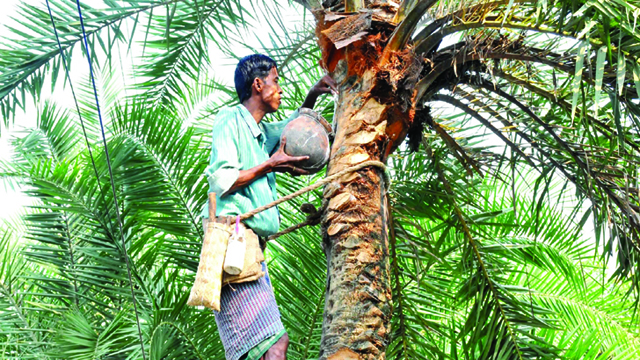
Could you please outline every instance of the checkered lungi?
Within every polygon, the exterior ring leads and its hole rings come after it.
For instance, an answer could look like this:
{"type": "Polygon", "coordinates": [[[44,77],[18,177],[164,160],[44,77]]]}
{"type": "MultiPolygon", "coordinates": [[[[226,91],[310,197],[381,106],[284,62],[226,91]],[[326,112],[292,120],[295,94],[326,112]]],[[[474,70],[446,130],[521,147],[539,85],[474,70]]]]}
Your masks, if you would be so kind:
{"type": "Polygon", "coordinates": [[[262,265],[265,276],[255,281],[244,283],[232,284],[224,286],[221,291],[221,312],[214,311],[220,337],[224,347],[227,360],[237,360],[243,355],[266,339],[276,334],[283,332],[284,327],[281,321],[279,310],[276,303],[266,264],[263,261],[262,265]]]}

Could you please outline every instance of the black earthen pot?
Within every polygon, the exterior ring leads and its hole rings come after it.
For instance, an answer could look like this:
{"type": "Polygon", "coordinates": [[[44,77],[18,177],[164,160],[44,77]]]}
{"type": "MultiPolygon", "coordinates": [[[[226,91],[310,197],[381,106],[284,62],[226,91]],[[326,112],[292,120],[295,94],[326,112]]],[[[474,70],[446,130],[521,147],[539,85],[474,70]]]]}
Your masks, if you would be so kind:
{"type": "Polygon", "coordinates": [[[309,156],[310,159],[300,162],[297,166],[312,173],[316,173],[322,169],[328,161],[330,156],[330,139],[332,136],[331,128],[327,121],[315,111],[307,108],[301,108],[298,117],[287,124],[283,131],[282,136],[286,138],[285,153],[292,156],[309,156]]]}

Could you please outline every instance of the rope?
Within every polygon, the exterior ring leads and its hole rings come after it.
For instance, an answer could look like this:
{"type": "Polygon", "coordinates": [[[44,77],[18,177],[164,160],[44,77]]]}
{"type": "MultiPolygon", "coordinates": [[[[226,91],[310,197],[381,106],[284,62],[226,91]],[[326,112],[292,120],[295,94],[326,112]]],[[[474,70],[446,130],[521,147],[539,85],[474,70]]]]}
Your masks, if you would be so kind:
{"type": "Polygon", "coordinates": [[[109,174],[109,178],[111,185],[114,201],[115,210],[118,222],[127,271],[132,296],[132,300],[134,307],[140,344],[142,351],[143,360],[146,360],[144,345],[136,299],[133,285],[128,253],[127,252],[126,245],[123,233],[123,227],[117,199],[115,186],[108,149],[99,103],[97,91],[88,42],[81,10],[80,0],[76,0],[77,6],[86,53],[89,65],[90,74],[93,87],[96,104],[100,125],[109,174]]]}
{"type": "Polygon", "coordinates": [[[89,155],[96,178],[100,192],[104,202],[104,194],[102,190],[100,178],[95,162],[91,147],[89,142],[84,122],[79,106],[73,85],[71,79],[68,66],[66,60],[65,54],[62,47],[49,2],[49,0],[46,0],[46,3],[54,32],[57,41],[58,47],[61,57],[62,62],[64,66],[66,77],[70,87],[82,129],[89,155]]]}
{"type": "Polygon", "coordinates": [[[313,219],[308,218],[303,222],[292,226],[286,229],[275,234],[271,235],[267,237],[267,241],[270,241],[275,239],[281,236],[288,234],[308,225],[317,225],[320,221],[320,217],[316,217],[318,218],[311,218],[313,219]]]}
{"type": "MultiPolygon", "coordinates": [[[[288,195],[274,201],[266,205],[259,207],[240,216],[240,220],[244,221],[245,220],[261,212],[306,193],[314,190],[321,186],[345,175],[362,169],[366,167],[373,166],[377,167],[383,170],[383,174],[387,179],[386,169],[386,165],[380,161],[370,160],[350,167],[308,186],[288,195]]],[[[290,232],[296,229],[289,231],[290,232]]],[[[290,230],[288,229],[284,231],[290,230]]],[[[279,233],[275,235],[281,234],[279,233]]]]}

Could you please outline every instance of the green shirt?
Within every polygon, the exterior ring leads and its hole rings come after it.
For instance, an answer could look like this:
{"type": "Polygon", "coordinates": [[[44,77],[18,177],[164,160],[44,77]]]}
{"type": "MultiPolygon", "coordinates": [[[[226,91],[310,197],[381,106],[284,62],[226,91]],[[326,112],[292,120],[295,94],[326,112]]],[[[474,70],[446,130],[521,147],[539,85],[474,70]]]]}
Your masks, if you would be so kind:
{"type": "MultiPolygon", "coordinates": [[[[257,179],[248,185],[232,193],[226,193],[238,178],[240,170],[248,170],[265,162],[278,147],[282,131],[287,123],[298,116],[298,111],[294,112],[287,120],[279,122],[258,124],[244,105],[240,104],[233,107],[228,107],[220,110],[213,123],[212,149],[209,166],[205,170],[204,175],[207,179],[209,184],[209,192],[215,192],[217,201],[216,208],[216,216],[234,216],[243,214],[258,207],[268,204],[277,198],[275,173],[271,173],[257,179]]],[[[252,229],[259,235],[266,236],[276,233],[279,228],[280,219],[277,207],[273,207],[258,214],[246,220],[245,224],[252,229]]],[[[208,218],[208,204],[204,205],[202,217],[208,218]]]]}

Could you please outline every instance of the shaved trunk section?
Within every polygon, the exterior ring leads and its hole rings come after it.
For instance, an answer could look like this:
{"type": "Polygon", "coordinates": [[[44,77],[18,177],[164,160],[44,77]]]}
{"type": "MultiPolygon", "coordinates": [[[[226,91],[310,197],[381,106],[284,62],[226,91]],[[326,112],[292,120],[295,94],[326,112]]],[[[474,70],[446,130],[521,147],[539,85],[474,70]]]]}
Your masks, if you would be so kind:
{"type": "MultiPolygon", "coordinates": [[[[368,168],[331,183],[326,187],[324,195],[329,202],[323,223],[325,231],[324,244],[328,262],[328,274],[320,359],[377,359],[383,357],[388,338],[388,329],[391,313],[391,291],[389,273],[389,247],[387,233],[387,207],[383,200],[385,188],[380,168],[368,168]]],[[[364,161],[381,159],[379,151],[374,151],[381,145],[385,130],[384,109],[376,100],[363,98],[360,93],[347,94],[343,92],[336,139],[332,149],[333,156],[330,163],[329,175],[364,161]]]]}
{"type": "MultiPolygon", "coordinates": [[[[373,166],[335,180],[324,188],[325,213],[323,217],[323,247],[327,257],[328,271],[320,359],[384,359],[389,337],[389,326],[392,312],[388,228],[388,209],[384,171],[373,166]]],[[[328,176],[367,160],[379,160],[385,162],[387,157],[405,137],[414,116],[412,101],[413,88],[422,67],[421,62],[408,52],[394,53],[390,61],[383,66],[378,65],[385,43],[393,29],[378,16],[378,20],[367,12],[352,15],[328,16],[325,22],[325,13],[316,12],[318,23],[316,31],[323,54],[323,64],[339,85],[339,98],[334,116],[335,140],[332,146],[328,176]]]]}

